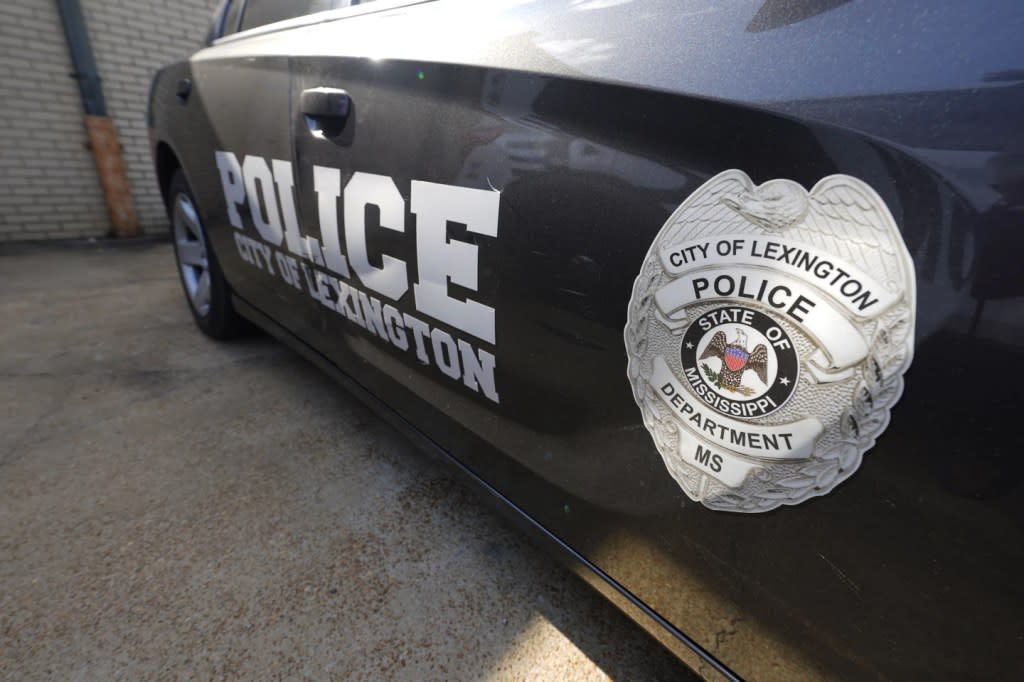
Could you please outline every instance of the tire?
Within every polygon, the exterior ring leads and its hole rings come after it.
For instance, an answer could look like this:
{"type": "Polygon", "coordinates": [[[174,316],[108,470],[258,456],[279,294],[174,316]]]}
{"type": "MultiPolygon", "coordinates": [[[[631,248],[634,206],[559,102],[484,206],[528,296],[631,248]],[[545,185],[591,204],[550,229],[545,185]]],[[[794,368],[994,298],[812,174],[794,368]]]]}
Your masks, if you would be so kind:
{"type": "Polygon", "coordinates": [[[182,171],[178,169],[174,172],[168,187],[168,208],[171,224],[170,228],[179,277],[190,309],[197,325],[204,334],[216,340],[226,340],[240,336],[251,329],[249,323],[236,312],[231,302],[231,292],[213,250],[209,246],[209,239],[202,223],[195,199],[182,171]]]}

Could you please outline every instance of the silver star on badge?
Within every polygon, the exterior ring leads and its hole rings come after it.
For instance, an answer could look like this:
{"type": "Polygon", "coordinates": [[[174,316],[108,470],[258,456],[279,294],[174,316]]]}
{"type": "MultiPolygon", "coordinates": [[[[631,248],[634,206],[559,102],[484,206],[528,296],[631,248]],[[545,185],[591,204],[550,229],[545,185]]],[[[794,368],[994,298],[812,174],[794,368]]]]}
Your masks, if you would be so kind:
{"type": "Polygon", "coordinates": [[[686,346],[688,350],[692,350],[694,347],[692,343],[693,342],[688,342],[687,341],[686,346]]]}
{"type": "Polygon", "coordinates": [[[779,380],[779,382],[784,386],[788,386],[790,382],[791,381],[787,378],[789,377],[784,377],[779,380]]]}

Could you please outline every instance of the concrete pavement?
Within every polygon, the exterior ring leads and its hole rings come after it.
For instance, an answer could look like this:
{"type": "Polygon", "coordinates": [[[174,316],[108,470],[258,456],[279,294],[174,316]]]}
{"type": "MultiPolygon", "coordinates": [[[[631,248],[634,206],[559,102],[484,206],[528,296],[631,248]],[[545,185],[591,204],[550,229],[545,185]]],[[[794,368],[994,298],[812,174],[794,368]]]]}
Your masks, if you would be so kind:
{"type": "Polygon", "coordinates": [[[666,652],[591,590],[503,523],[463,487],[330,380],[285,347],[263,335],[231,344],[214,344],[194,329],[179,286],[169,244],[122,247],[6,247],[0,254],[0,610],[0,679],[560,679],[678,679],[686,673],[666,652]]]}

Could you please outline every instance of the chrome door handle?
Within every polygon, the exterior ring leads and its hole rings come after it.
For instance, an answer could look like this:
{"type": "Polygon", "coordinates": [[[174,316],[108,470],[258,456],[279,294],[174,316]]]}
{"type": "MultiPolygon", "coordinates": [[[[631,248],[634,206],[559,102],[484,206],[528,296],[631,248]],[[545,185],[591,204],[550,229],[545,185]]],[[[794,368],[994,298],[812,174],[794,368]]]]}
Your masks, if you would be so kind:
{"type": "Polygon", "coordinates": [[[184,104],[191,93],[192,89],[192,83],[190,79],[186,78],[182,78],[176,82],[176,97],[178,101],[184,104]]]}
{"type": "Polygon", "coordinates": [[[352,110],[352,101],[347,92],[341,89],[322,87],[303,90],[300,97],[300,113],[305,116],[308,127],[314,135],[324,137],[335,137],[341,133],[352,110]]]}

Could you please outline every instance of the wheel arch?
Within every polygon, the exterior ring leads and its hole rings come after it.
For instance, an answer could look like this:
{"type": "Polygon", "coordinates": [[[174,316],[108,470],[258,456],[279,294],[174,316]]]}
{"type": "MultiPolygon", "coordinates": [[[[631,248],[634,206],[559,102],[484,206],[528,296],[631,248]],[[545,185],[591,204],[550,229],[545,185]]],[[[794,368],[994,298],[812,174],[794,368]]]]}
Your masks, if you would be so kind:
{"type": "Polygon", "coordinates": [[[156,173],[159,187],[165,208],[169,216],[171,208],[168,197],[170,182],[174,175],[175,171],[181,169],[182,166],[177,156],[169,144],[164,141],[160,141],[156,147],[154,156],[156,173]]]}

